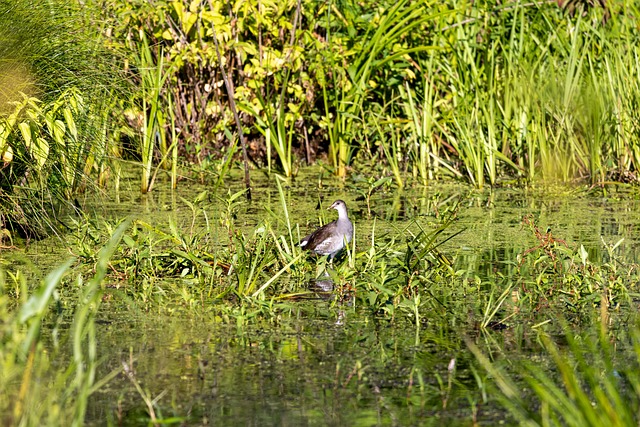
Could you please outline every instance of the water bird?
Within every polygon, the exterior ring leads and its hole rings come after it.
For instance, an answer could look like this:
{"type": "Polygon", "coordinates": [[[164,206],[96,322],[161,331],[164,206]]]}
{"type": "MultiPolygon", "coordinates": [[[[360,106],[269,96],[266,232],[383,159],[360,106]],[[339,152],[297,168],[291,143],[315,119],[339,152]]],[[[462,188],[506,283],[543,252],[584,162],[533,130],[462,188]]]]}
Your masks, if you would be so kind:
{"type": "Polygon", "coordinates": [[[346,203],[341,200],[337,200],[327,209],[335,209],[338,213],[337,219],[319,228],[301,240],[300,245],[303,249],[307,249],[320,255],[328,255],[331,262],[336,254],[340,252],[353,238],[353,225],[348,216],[346,203]]]}

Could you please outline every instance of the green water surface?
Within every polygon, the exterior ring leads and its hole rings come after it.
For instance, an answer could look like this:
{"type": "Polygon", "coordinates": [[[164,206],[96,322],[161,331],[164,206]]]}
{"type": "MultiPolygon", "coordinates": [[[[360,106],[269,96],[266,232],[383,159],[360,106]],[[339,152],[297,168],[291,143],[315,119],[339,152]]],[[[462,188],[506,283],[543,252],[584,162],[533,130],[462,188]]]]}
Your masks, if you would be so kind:
{"type": "MultiPolygon", "coordinates": [[[[129,365],[144,392],[155,401],[155,418],[170,425],[266,426],[479,425],[515,424],[513,419],[493,398],[487,374],[478,367],[464,340],[471,340],[500,360],[538,360],[545,365],[533,326],[543,322],[555,323],[557,313],[540,311],[526,318],[513,317],[499,327],[479,330],[477,320],[483,309],[477,298],[486,288],[481,283],[502,280],[515,272],[518,256],[539,243],[521,220],[529,214],[541,229],[548,230],[571,246],[583,245],[594,263],[608,260],[602,244],[624,240],[616,252],[628,262],[637,262],[640,233],[639,199],[636,192],[614,188],[604,192],[559,189],[550,191],[500,189],[477,193],[457,184],[434,186],[424,190],[380,190],[367,202],[354,186],[301,179],[284,187],[291,218],[302,234],[335,217],[335,212],[322,210],[338,197],[346,201],[356,226],[356,252],[368,251],[373,236],[378,242],[411,235],[406,230],[434,229],[443,214],[455,211],[456,219],[440,238],[462,232],[439,247],[456,268],[481,284],[449,291],[417,325],[408,317],[387,318],[349,300],[337,302],[331,293],[318,292],[310,282],[305,297],[286,300],[275,318],[251,317],[251,308],[219,309],[214,304],[235,304],[231,302],[196,302],[194,308],[172,302],[159,308],[121,297],[117,285],[108,288],[97,319],[99,366],[98,378],[129,365]]],[[[172,218],[182,228],[191,221],[191,209],[175,194],[159,191],[144,197],[133,191],[110,196],[110,203],[85,201],[91,215],[107,218],[139,217],[162,227],[172,218]]],[[[148,407],[130,379],[121,373],[90,397],[86,420],[89,425],[145,425],[150,422],[148,407]]],[[[249,231],[266,218],[284,233],[285,227],[266,212],[283,212],[277,192],[269,183],[255,187],[252,202],[242,201],[234,218],[238,227],[249,231]]],[[[69,252],[51,239],[30,244],[26,252],[29,262],[44,270],[60,261],[69,252]]],[[[224,190],[210,198],[209,220],[214,222],[224,210],[224,190]]],[[[179,194],[187,200],[207,188],[192,184],[188,192],[179,194]]]]}

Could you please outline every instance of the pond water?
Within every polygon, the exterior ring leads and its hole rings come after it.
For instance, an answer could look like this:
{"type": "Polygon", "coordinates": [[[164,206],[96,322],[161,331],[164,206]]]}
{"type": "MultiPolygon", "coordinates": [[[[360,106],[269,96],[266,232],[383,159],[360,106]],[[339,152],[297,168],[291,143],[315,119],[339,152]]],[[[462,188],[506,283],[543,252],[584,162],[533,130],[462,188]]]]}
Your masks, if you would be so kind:
{"type": "MultiPolygon", "coordinates": [[[[472,419],[471,394],[466,390],[475,388],[466,366],[468,357],[444,335],[428,329],[420,332],[417,341],[414,333],[366,319],[352,319],[339,326],[327,307],[312,307],[297,319],[258,327],[236,328],[195,321],[187,322],[176,320],[167,325],[165,321],[120,325],[116,322],[105,326],[100,338],[109,350],[103,369],[117,369],[121,359],[127,361],[133,355],[137,377],[153,396],[161,396],[164,417],[184,417],[189,425],[423,425],[429,420],[443,419],[455,424],[472,419]],[[448,388],[448,365],[453,357],[458,357],[452,387],[448,388]]],[[[115,424],[134,425],[148,419],[145,405],[126,379],[118,378],[93,397],[88,418],[99,424],[106,418],[123,418],[115,424]]]]}
{"type": "MultiPolygon", "coordinates": [[[[101,360],[98,378],[127,364],[149,399],[156,399],[156,418],[170,424],[231,426],[238,425],[265,426],[346,425],[351,426],[406,425],[487,425],[516,423],[487,393],[487,374],[478,370],[464,340],[469,339],[497,348],[504,357],[536,359],[541,351],[530,323],[513,322],[503,329],[478,331],[473,311],[452,314],[444,312],[415,324],[408,321],[389,321],[359,307],[334,302],[330,295],[319,293],[288,302],[287,308],[276,319],[250,320],[250,315],[234,317],[212,308],[206,311],[140,309],[136,304],[117,298],[103,302],[98,320],[98,349],[101,360]]],[[[459,185],[434,186],[423,191],[378,191],[371,197],[369,208],[355,185],[324,184],[321,189],[302,186],[303,181],[285,189],[292,221],[305,233],[321,218],[331,220],[336,214],[315,209],[320,197],[325,208],[337,197],[346,200],[357,229],[357,252],[367,251],[374,225],[377,238],[382,240],[404,234],[403,229],[435,228],[438,216],[456,209],[456,221],[440,238],[465,230],[441,246],[441,251],[454,261],[454,268],[463,269],[485,281],[511,272],[518,256],[539,243],[521,220],[529,214],[537,225],[573,247],[583,244],[593,262],[607,261],[602,241],[609,244],[625,239],[616,252],[629,263],[639,261],[640,203],[636,192],[613,189],[590,193],[566,190],[530,192],[506,189],[474,193],[459,185]]],[[[149,421],[148,407],[130,379],[121,373],[91,397],[86,421],[92,425],[143,425],[149,421]]],[[[173,194],[160,192],[142,197],[132,190],[113,204],[96,204],[91,208],[97,216],[118,217],[134,214],[160,225],[173,216],[182,225],[191,220],[190,208],[173,194]]],[[[250,231],[268,215],[265,207],[277,213],[282,211],[275,185],[256,186],[253,201],[239,205],[236,223],[250,231]]],[[[44,243],[34,243],[27,252],[33,257],[62,253],[44,243]]],[[[193,185],[189,192],[197,195],[201,189],[193,185]]]]}

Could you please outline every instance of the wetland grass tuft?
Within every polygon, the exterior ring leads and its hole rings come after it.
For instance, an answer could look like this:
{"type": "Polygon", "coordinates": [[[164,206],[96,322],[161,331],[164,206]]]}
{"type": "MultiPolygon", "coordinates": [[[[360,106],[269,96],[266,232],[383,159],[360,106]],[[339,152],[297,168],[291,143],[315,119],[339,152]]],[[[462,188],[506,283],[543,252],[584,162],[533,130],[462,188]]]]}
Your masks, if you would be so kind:
{"type": "MultiPolygon", "coordinates": [[[[0,355],[0,420],[7,425],[30,425],[73,426],[83,425],[89,396],[119,372],[115,371],[102,378],[96,380],[96,369],[98,363],[95,318],[100,304],[109,261],[129,224],[125,222],[117,228],[110,239],[97,256],[94,276],[85,282],[80,274],[75,282],[77,297],[73,302],[73,318],[70,329],[62,326],[64,314],[59,290],[63,279],[68,273],[74,260],[69,260],[54,270],[45,277],[41,286],[29,297],[23,296],[16,309],[11,309],[12,301],[9,295],[6,277],[3,271],[0,283],[0,313],[4,319],[1,329],[2,343],[0,355]],[[71,348],[71,359],[69,355],[67,347],[71,348]]],[[[25,280],[17,274],[11,276],[11,280],[25,280]]],[[[26,287],[24,282],[13,286],[26,287]]]]}
{"type": "Polygon", "coordinates": [[[491,383],[498,391],[496,398],[514,417],[521,425],[536,426],[626,426],[637,425],[640,406],[640,377],[637,370],[640,365],[640,353],[638,349],[640,330],[637,324],[630,327],[628,338],[620,342],[609,334],[606,328],[595,327],[591,332],[584,332],[577,336],[572,328],[566,323],[562,337],[564,344],[542,332],[538,334],[549,367],[524,359],[512,360],[508,365],[483,351],[475,342],[467,341],[468,345],[480,364],[492,377],[491,383]],[[619,358],[624,351],[624,359],[619,358]],[[527,384],[522,388],[521,383],[527,384]]]}
{"type": "Polygon", "coordinates": [[[95,3],[53,0],[44,3],[30,0],[18,0],[0,3],[0,82],[19,86],[20,90],[5,90],[4,84],[0,89],[0,149],[4,165],[0,174],[0,200],[1,228],[26,238],[40,238],[63,230],[56,216],[56,211],[78,209],[76,197],[87,189],[106,182],[111,166],[111,155],[118,151],[111,136],[113,123],[109,114],[113,101],[104,99],[120,92],[124,85],[113,65],[114,56],[105,54],[105,48],[101,44],[100,26],[93,21],[99,8],[95,3]]]}
{"type": "MultiPolygon", "coordinates": [[[[427,224],[422,219],[409,222],[399,229],[387,228],[381,235],[378,225],[382,218],[376,218],[369,235],[352,240],[344,257],[338,257],[330,269],[320,260],[307,258],[297,244],[301,234],[288,209],[292,203],[281,178],[275,178],[278,189],[276,204],[264,204],[266,218],[251,226],[241,226],[237,221],[238,213],[247,206],[241,192],[229,194],[213,206],[206,195],[198,195],[194,201],[183,200],[192,216],[179,221],[172,219],[165,225],[153,225],[139,219],[125,234],[111,264],[121,292],[146,308],[182,307],[206,312],[218,307],[251,304],[253,299],[282,301],[312,293],[310,283],[327,268],[339,301],[342,297],[353,298],[357,308],[394,321],[408,320],[412,323],[435,316],[473,324],[482,329],[508,326],[532,317],[538,323],[546,321],[543,315],[546,309],[559,310],[576,322],[586,318],[591,309],[605,303],[617,309],[631,304],[636,291],[637,270],[618,258],[617,249],[620,244],[602,244],[608,258],[600,264],[593,263],[582,245],[570,245],[550,232],[542,232],[530,216],[523,221],[536,243],[500,262],[508,266],[498,276],[491,272],[479,274],[474,264],[465,265],[441,248],[455,241],[464,230],[456,226],[460,203],[454,200],[427,224]]],[[[107,222],[79,225],[75,251],[86,263],[95,259],[94,251],[116,226],[107,222]]]]}

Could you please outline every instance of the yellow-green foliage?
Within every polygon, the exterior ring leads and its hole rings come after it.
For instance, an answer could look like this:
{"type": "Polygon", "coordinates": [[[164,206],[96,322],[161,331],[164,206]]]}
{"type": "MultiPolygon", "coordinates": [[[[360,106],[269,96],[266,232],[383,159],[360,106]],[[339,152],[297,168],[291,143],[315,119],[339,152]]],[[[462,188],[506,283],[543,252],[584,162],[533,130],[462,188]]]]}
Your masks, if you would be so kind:
{"type": "Polygon", "coordinates": [[[271,98],[273,93],[277,94],[286,81],[286,123],[293,123],[313,104],[312,80],[307,71],[309,59],[327,46],[320,37],[300,28],[299,22],[292,44],[291,35],[296,7],[296,1],[255,1],[212,2],[213,9],[207,2],[158,1],[152,4],[147,2],[114,2],[112,11],[116,18],[112,22],[114,27],[109,30],[111,47],[115,49],[123,49],[135,55],[141,51],[146,38],[154,50],[155,62],[159,64],[159,56],[163,55],[164,63],[174,68],[163,97],[173,96],[176,102],[178,125],[182,130],[181,137],[188,143],[193,143],[202,132],[216,136],[233,123],[226,101],[227,96],[219,70],[219,61],[213,41],[213,31],[218,35],[223,66],[227,69],[234,82],[236,100],[264,116],[264,109],[275,108],[275,102],[265,104],[260,101],[259,96],[271,98]],[[287,79],[282,73],[286,70],[294,74],[295,78],[287,79]]]}
{"type": "MultiPolygon", "coordinates": [[[[624,2],[586,9],[583,14],[569,14],[555,3],[447,2],[344,2],[252,0],[248,1],[180,1],[138,2],[112,1],[109,10],[115,18],[107,32],[112,48],[135,53],[140,50],[146,36],[155,54],[154,64],[173,68],[161,96],[175,113],[175,124],[187,157],[202,162],[206,155],[227,144],[228,130],[235,130],[219,68],[220,62],[213,42],[215,33],[219,42],[222,65],[228,72],[254,151],[264,148],[269,166],[273,149],[286,176],[294,173],[295,153],[311,137],[323,148],[329,148],[329,158],[337,174],[342,176],[355,155],[386,158],[401,186],[400,170],[409,170],[424,183],[445,173],[467,178],[477,188],[505,177],[548,180],[587,177],[596,183],[614,170],[635,171],[638,163],[636,104],[640,90],[635,82],[637,47],[632,4],[624,2]]],[[[131,69],[134,80],[140,77],[135,67],[131,69]]]]}
{"type": "MultiPolygon", "coordinates": [[[[2,154],[5,166],[11,171],[17,162],[17,169],[28,164],[36,177],[32,182],[35,189],[48,180],[56,181],[65,198],[71,198],[79,184],[78,180],[87,166],[87,157],[78,135],[77,118],[86,113],[82,97],[76,88],[72,88],[62,93],[54,102],[44,103],[37,98],[24,95],[22,101],[13,103],[14,111],[9,115],[0,117],[0,154],[2,154]]],[[[6,179],[10,181],[21,179],[19,175],[9,172],[6,179]]]]}

